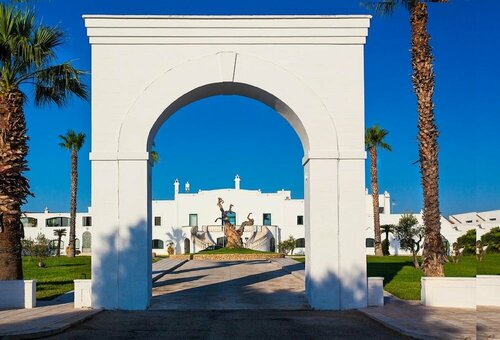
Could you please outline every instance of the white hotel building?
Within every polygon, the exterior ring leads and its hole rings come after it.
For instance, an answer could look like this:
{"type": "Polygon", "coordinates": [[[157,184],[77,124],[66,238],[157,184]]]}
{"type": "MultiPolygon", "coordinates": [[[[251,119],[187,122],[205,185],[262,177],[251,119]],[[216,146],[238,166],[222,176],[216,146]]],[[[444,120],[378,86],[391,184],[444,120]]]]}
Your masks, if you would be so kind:
{"type": "MultiPolygon", "coordinates": [[[[189,192],[189,182],[184,185],[184,192],[180,192],[180,183],[176,180],[174,184],[174,200],[153,200],[152,205],[153,220],[152,233],[152,251],[158,255],[165,255],[168,244],[172,243],[177,254],[197,252],[211,245],[224,244],[222,224],[214,221],[221,215],[217,203],[219,196],[224,200],[223,208],[229,211],[229,205],[233,204],[231,222],[238,226],[247,219],[250,212],[255,225],[246,227],[242,238],[245,246],[256,250],[277,251],[277,244],[292,235],[296,240],[295,254],[303,254],[305,249],[304,212],[304,199],[293,199],[290,191],[283,190],[273,193],[264,193],[259,190],[246,190],[240,188],[240,179],[238,175],[234,179],[235,184],[234,188],[212,190],[201,190],[196,193],[189,192]]],[[[492,228],[500,225],[500,210],[452,215],[447,218],[442,217],[442,234],[451,244],[468,230],[477,228],[479,237],[492,228]]],[[[53,213],[46,209],[41,213],[26,213],[22,220],[26,238],[35,238],[41,232],[52,241],[52,245],[56,247],[57,239],[53,230],[64,228],[68,230],[63,240],[61,249],[68,245],[69,231],[69,213],[53,213]]],[[[76,242],[77,250],[82,254],[90,254],[92,241],[92,229],[100,226],[92,226],[92,211],[90,207],[87,213],[77,213],[76,242]]],[[[391,214],[391,201],[389,193],[385,192],[379,196],[381,225],[388,224],[397,224],[402,214],[391,214]]],[[[366,190],[366,254],[373,254],[373,212],[371,195],[366,190]]],[[[397,240],[390,234],[390,252],[394,255],[407,253],[399,249],[397,240]]],[[[421,224],[422,214],[414,214],[421,224]]]]}

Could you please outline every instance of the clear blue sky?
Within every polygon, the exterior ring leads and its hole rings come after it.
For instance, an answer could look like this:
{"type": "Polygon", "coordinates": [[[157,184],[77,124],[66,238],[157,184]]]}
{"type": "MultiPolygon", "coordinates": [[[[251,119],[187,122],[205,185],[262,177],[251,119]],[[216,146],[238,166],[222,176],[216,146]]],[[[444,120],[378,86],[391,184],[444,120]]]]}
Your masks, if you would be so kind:
{"type": "MultiPolygon", "coordinates": [[[[442,214],[479,210],[500,209],[500,139],[497,133],[500,123],[498,84],[500,69],[497,64],[500,51],[500,27],[497,22],[500,3],[495,0],[450,0],[449,4],[430,4],[430,29],[436,64],[436,115],[440,133],[440,195],[442,214]]],[[[242,187],[267,191],[290,189],[294,198],[303,197],[302,148],[294,131],[278,114],[262,104],[246,98],[233,97],[212,97],[184,107],[165,123],[155,139],[161,162],[154,169],[154,198],[171,198],[173,194],[173,180],[178,177],[182,183],[189,179],[192,190],[231,187],[236,172],[242,177],[242,187]],[[227,122],[221,130],[220,121],[227,122]]],[[[388,142],[393,146],[393,152],[381,152],[379,161],[380,189],[390,191],[397,212],[420,211],[422,204],[418,166],[412,163],[418,158],[416,138],[416,107],[410,77],[408,13],[399,9],[392,17],[373,17],[366,47],[366,126],[377,124],[389,130],[388,142]]],[[[58,24],[67,34],[67,43],[58,51],[62,60],[74,59],[78,67],[90,71],[90,49],[81,15],[87,14],[367,14],[357,0],[328,1],[320,0],[297,1],[289,0],[255,1],[192,0],[188,1],[122,0],[40,0],[35,3],[38,14],[45,24],[58,24]]],[[[26,108],[31,147],[29,159],[31,170],[28,174],[35,197],[23,208],[27,211],[41,211],[46,205],[53,211],[69,211],[69,154],[58,146],[58,135],[72,129],[90,134],[90,103],[74,100],[62,110],[55,107],[35,108],[29,103],[26,108]]],[[[91,147],[88,141],[81,152],[78,209],[85,210],[90,204],[90,163],[87,158],[91,147]]]]}

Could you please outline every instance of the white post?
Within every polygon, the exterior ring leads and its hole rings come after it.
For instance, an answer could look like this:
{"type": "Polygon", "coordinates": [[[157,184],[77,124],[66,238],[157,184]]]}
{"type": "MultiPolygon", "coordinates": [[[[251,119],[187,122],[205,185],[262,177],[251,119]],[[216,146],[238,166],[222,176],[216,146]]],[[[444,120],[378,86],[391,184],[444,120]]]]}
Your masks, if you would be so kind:
{"type": "Polygon", "coordinates": [[[99,226],[95,232],[96,236],[92,253],[92,307],[97,308],[132,310],[145,310],[149,305],[152,287],[151,276],[151,194],[149,174],[150,166],[147,159],[126,159],[111,161],[99,161],[93,160],[93,200],[95,225],[99,226]]]}

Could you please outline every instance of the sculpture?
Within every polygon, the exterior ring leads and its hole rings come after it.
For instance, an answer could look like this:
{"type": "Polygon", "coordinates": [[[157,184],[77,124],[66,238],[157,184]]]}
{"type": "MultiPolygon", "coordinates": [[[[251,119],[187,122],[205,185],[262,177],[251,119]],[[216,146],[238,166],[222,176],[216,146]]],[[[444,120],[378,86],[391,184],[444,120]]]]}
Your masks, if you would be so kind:
{"type": "Polygon", "coordinates": [[[245,226],[250,226],[254,224],[254,220],[250,218],[251,213],[249,213],[247,217],[247,221],[243,222],[241,226],[237,230],[231,222],[229,216],[235,213],[232,211],[233,205],[230,205],[229,210],[225,211],[222,204],[224,203],[223,198],[218,198],[218,202],[217,205],[221,212],[221,217],[217,218],[215,221],[221,220],[224,227],[224,234],[226,238],[227,242],[226,247],[231,248],[242,248],[243,246],[241,237],[244,231],[245,226]]]}

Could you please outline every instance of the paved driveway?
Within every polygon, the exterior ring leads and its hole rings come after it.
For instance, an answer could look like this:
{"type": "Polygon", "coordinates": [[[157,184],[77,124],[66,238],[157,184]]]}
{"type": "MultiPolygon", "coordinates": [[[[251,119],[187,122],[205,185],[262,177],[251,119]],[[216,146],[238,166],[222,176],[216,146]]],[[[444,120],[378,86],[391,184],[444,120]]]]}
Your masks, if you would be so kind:
{"type": "Polygon", "coordinates": [[[150,310],[240,310],[244,309],[289,310],[300,310],[309,309],[305,296],[304,281],[280,269],[275,265],[266,261],[254,261],[216,262],[191,260],[173,272],[164,276],[154,284],[152,301],[150,310]]]}

